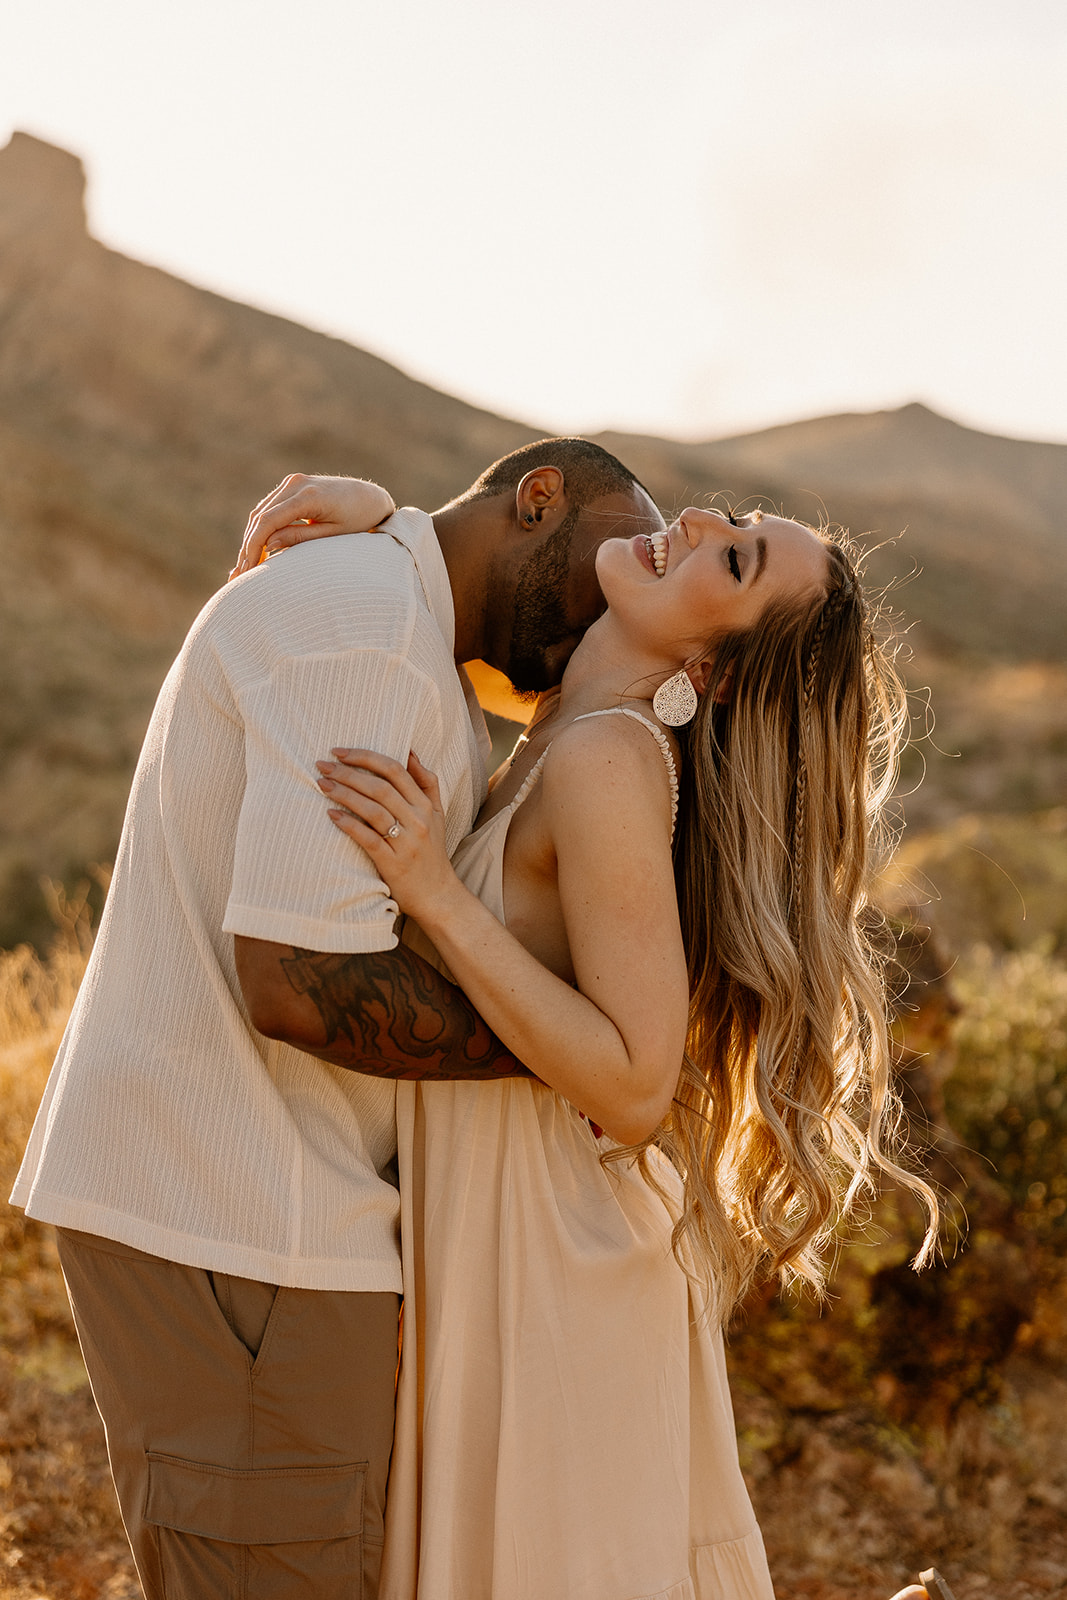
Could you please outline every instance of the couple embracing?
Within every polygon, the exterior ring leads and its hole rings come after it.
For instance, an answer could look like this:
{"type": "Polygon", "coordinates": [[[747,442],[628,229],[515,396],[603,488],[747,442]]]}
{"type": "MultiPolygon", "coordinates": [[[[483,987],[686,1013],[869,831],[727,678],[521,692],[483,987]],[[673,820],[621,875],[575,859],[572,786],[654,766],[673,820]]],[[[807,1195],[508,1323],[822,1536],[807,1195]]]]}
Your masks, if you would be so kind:
{"type": "Polygon", "coordinates": [[[431,517],[358,480],[289,480],[253,514],[237,580],[207,604],[165,682],[145,741],[98,941],[11,1198],[58,1229],[60,1254],[141,1584],[152,1600],[770,1600],[771,1581],[737,1461],[719,1329],[753,1278],[774,1271],[821,1282],[822,1248],[847,1184],[896,1167],[882,1145],[890,1110],[884,986],[863,929],[878,818],[900,729],[898,684],[874,637],[857,577],[842,546],[788,519],[687,509],[668,527],[634,475],[595,444],[556,438],[513,452],[431,517]],[[480,657],[540,697],[527,732],[486,793],[487,734],[461,663],[480,657]],[[263,544],[301,548],[257,566],[263,544]]]}

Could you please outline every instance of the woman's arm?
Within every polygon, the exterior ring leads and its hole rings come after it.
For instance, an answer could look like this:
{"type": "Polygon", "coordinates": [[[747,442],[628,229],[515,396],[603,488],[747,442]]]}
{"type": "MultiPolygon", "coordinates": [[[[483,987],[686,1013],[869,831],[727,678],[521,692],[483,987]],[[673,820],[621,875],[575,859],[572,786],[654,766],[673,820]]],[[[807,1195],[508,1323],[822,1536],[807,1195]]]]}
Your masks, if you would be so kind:
{"type": "Polygon", "coordinates": [[[239,557],[229,576],[235,578],[257,566],[264,557],[312,538],[369,531],[390,516],[397,507],[387,491],[365,479],[291,474],[253,509],[248,521],[239,557]]]}
{"type": "Polygon", "coordinates": [[[544,813],[557,864],[560,897],[578,990],[544,968],[457,879],[445,856],[436,781],[413,757],[407,773],[395,763],[365,751],[342,753],[358,769],[337,780],[345,766],[333,765],[323,783],[325,792],[351,809],[330,814],[368,853],[401,907],[418,921],[479,1013],[517,1059],[623,1143],[634,1143],[650,1134],[666,1114],[675,1090],[684,1048],[688,1010],[687,973],[680,935],[670,849],[670,795],[661,755],[648,734],[625,718],[605,718],[570,727],[554,741],[542,776],[544,813]],[[395,817],[401,830],[392,840],[384,835],[395,817]]]}

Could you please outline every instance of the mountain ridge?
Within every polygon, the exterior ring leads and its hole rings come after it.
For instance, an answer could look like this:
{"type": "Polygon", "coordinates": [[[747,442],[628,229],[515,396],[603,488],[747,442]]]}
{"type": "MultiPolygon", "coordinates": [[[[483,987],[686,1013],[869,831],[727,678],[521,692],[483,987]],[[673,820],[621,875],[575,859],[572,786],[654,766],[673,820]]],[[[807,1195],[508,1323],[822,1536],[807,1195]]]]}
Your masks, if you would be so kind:
{"type": "MultiPolygon", "coordinates": [[[[378,478],[402,501],[434,507],[461,491],[490,460],[540,435],[538,430],[441,393],[343,341],[223,297],[109,249],[92,237],[86,221],[84,172],[77,156],[17,133],[0,155],[0,550],[8,580],[0,595],[0,907],[0,945],[41,930],[39,876],[67,879],[114,852],[128,780],[155,693],[189,623],[230,566],[249,507],[289,470],[347,472],[378,478]]],[[[598,436],[634,469],[668,512],[722,489],[818,521],[821,513],[890,542],[871,559],[876,581],[905,582],[900,596],[915,617],[917,649],[958,660],[1067,658],[1067,541],[1056,509],[1067,501],[1067,447],[989,438],[913,405],[902,410],[817,419],[698,445],[612,432],[598,436]],[[1005,579],[1006,549],[1017,576],[1005,579]]]]}

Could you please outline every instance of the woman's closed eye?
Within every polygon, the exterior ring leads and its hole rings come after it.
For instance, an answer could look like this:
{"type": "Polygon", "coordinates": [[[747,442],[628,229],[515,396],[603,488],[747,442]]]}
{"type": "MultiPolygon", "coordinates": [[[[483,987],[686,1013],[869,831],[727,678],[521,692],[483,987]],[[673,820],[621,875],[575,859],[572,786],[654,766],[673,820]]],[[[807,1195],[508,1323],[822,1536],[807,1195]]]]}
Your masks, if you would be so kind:
{"type": "Polygon", "coordinates": [[[732,574],[736,581],[741,582],[742,576],[738,558],[737,547],[732,545],[727,550],[729,567],[732,574]]]}

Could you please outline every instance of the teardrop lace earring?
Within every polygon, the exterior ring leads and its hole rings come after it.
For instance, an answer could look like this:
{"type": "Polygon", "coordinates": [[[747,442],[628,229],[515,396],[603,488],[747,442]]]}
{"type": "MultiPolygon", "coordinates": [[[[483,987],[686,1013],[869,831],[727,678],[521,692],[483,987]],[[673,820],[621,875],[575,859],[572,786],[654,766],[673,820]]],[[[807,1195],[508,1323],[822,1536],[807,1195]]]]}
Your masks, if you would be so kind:
{"type": "Polygon", "coordinates": [[[691,721],[697,710],[698,698],[687,671],[683,669],[660,685],[653,697],[653,710],[660,721],[669,726],[676,727],[682,726],[691,721]]]}

